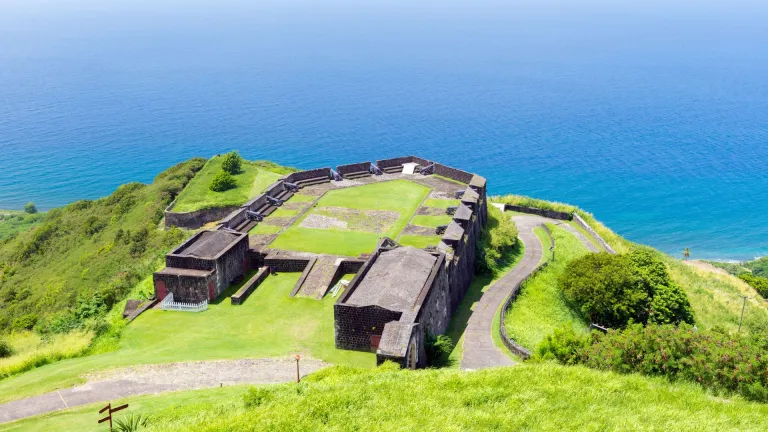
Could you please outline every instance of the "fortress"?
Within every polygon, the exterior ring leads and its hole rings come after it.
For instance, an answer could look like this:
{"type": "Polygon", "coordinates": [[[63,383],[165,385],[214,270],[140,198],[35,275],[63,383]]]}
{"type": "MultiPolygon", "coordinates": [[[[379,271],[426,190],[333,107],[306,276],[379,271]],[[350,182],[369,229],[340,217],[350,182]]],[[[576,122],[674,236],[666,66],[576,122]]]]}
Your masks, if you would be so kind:
{"type": "MultiPolygon", "coordinates": [[[[408,156],[291,173],[279,179],[260,194],[227,214],[220,208],[187,213],[166,212],[166,225],[194,229],[215,222],[215,229],[205,229],[192,236],[166,256],[166,268],[154,274],[155,295],[159,301],[170,295],[175,302],[198,303],[220,299],[230,285],[249,278],[231,298],[232,304],[241,304],[271,272],[301,272],[291,295],[319,299],[338,295],[334,305],[336,348],[376,352],[378,363],[389,360],[409,368],[425,367],[427,363],[425,347],[428,338],[443,334],[471,283],[475,265],[476,243],[487,221],[486,181],[483,177],[414,156],[408,156]],[[359,191],[380,190],[388,185],[395,191],[409,186],[415,193],[402,196],[403,207],[416,210],[408,214],[367,207],[354,201],[345,208],[337,203],[344,201],[332,196],[337,191],[360,187],[359,191]],[[368,244],[369,239],[375,243],[350,257],[351,244],[368,244]],[[412,223],[418,218],[441,221],[437,226],[425,226],[412,223]],[[335,242],[316,242],[314,236],[321,239],[332,238],[335,242]],[[324,206],[324,200],[333,200],[335,206],[324,206]],[[389,229],[393,238],[381,234],[389,229]],[[346,274],[352,280],[340,282],[346,274]],[[412,242],[420,247],[402,244],[412,242]]],[[[396,205],[401,198],[388,196],[396,205]]]]}

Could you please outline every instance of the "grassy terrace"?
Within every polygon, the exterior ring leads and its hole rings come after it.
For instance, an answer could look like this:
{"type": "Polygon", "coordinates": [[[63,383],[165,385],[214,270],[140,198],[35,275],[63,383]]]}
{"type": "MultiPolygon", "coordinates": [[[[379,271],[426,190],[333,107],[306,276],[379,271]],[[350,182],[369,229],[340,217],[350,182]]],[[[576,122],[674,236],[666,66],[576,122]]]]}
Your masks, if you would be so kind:
{"type": "Polygon", "coordinates": [[[354,256],[372,251],[379,239],[379,235],[396,238],[429,192],[429,188],[406,180],[391,181],[329,191],[316,203],[314,207],[287,229],[270,245],[274,248],[309,252],[354,256]],[[309,217],[317,217],[344,223],[347,227],[308,228],[300,225],[309,217]]]}
{"type": "Polygon", "coordinates": [[[289,294],[299,277],[300,273],[283,273],[277,276],[271,276],[240,306],[231,306],[228,297],[240,287],[232,286],[218,304],[211,304],[209,310],[201,313],[166,312],[155,309],[147,311],[125,329],[118,350],[107,353],[61,361],[0,381],[0,402],[42,393],[66,386],[70,386],[80,381],[79,376],[88,372],[112,367],[181,361],[278,356],[300,353],[337,364],[375,366],[374,354],[334,349],[333,297],[320,301],[312,299],[290,298],[289,294]]]}
{"type": "Polygon", "coordinates": [[[530,350],[534,350],[543,339],[561,325],[569,322],[577,332],[584,332],[588,331],[588,323],[575,311],[569,307],[557,283],[558,278],[562,275],[568,262],[590,252],[577,238],[563,229],[550,225],[556,244],[556,260],[551,262],[540,272],[533,277],[523,288],[517,299],[512,304],[505,317],[505,325],[509,335],[519,343],[530,350]]]}
{"type": "Polygon", "coordinates": [[[241,173],[234,175],[237,183],[235,188],[222,192],[210,191],[209,186],[214,176],[221,171],[223,157],[216,156],[207,161],[205,165],[189,183],[185,189],[180,193],[172,210],[176,212],[189,212],[208,208],[234,206],[241,205],[259,193],[265,188],[276,181],[289,170],[261,162],[243,161],[241,173]]]}

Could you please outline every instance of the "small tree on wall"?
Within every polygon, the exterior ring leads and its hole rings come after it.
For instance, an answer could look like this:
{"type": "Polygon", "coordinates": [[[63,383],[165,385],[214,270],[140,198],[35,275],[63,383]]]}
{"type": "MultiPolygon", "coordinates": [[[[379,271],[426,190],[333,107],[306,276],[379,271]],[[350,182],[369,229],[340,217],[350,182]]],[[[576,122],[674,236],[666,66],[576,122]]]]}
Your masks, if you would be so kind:
{"type": "Polygon", "coordinates": [[[685,248],[683,252],[683,256],[686,260],[690,258],[690,250],[689,248],[685,248]]]}
{"type": "Polygon", "coordinates": [[[224,156],[224,159],[222,163],[222,169],[227,172],[231,174],[238,174],[241,170],[243,158],[235,151],[232,151],[224,156]]]}

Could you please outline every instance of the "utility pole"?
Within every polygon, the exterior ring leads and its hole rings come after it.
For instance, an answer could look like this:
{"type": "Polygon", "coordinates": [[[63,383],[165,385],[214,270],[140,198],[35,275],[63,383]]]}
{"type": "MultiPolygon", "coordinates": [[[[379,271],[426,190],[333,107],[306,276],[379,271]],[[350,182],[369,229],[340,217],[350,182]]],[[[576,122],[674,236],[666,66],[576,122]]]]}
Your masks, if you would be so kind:
{"type": "Polygon", "coordinates": [[[295,356],[296,364],[296,382],[299,383],[300,383],[300,375],[299,364],[300,356],[298,355],[295,356]]]}
{"type": "Polygon", "coordinates": [[[740,320],[738,330],[739,334],[741,329],[744,313],[746,301],[747,297],[748,298],[750,297],[741,295],[739,296],[743,298],[743,303],[740,320]]]}

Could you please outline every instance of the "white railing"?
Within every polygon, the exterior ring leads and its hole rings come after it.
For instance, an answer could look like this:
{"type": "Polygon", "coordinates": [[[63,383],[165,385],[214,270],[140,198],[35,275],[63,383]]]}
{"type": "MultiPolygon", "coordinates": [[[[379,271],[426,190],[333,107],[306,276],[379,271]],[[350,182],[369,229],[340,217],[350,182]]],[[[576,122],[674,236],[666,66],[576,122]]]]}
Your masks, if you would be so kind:
{"type": "Polygon", "coordinates": [[[167,310],[187,312],[199,312],[204,311],[208,309],[208,303],[207,299],[202,302],[197,304],[193,303],[175,302],[173,298],[173,293],[168,293],[166,297],[162,300],[161,305],[161,310],[167,310]]]}

